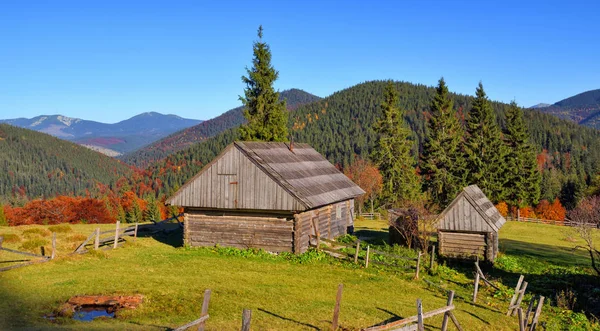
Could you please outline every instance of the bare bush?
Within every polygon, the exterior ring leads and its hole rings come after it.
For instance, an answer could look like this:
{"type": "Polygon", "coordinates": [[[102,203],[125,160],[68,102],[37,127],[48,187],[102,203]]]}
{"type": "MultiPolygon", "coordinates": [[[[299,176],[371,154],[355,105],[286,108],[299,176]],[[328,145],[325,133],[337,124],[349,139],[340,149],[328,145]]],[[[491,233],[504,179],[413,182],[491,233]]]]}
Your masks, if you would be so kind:
{"type": "Polygon", "coordinates": [[[600,277],[600,250],[595,247],[594,237],[595,233],[600,226],[600,196],[584,198],[576,208],[569,212],[568,217],[576,224],[575,228],[580,238],[581,238],[585,241],[585,245],[583,248],[587,250],[590,256],[592,267],[600,277]]]}
{"type": "Polygon", "coordinates": [[[425,208],[418,206],[412,206],[407,208],[393,210],[390,214],[389,223],[390,229],[403,239],[401,240],[395,240],[405,243],[408,247],[426,252],[429,250],[433,228],[434,217],[430,217],[429,212],[425,208]]]}

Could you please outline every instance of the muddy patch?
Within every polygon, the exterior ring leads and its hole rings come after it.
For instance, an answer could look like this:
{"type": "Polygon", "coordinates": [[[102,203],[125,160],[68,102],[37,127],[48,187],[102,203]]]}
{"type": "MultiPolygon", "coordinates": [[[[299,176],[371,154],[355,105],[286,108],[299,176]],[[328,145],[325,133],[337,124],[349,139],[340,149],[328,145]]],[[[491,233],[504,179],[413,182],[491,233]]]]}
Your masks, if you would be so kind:
{"type": "Polygon", "coordinates": [[[125,309],[136,309],[142,302],[143,296],[139,295],[129,296],[109,296],[99,295],[97,296],[76,296],[69,299],[66,303],[62,305],[54,316],[66,317],[70,317],[76,320],[89,322],[97,318],[113,318],[117,317],[120,310],[125,309]]]}

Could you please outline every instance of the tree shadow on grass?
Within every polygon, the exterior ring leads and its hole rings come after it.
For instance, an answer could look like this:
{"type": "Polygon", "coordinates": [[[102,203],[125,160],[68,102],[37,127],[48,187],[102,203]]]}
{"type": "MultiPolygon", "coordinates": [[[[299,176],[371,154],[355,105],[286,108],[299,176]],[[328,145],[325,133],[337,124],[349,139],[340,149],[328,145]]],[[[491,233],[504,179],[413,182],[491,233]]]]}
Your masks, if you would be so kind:
{"type": "Polygon", "coordinates": [[[318,327],[311,324],[302,322],[286,317],[277,314],[266,310],[261,308],[258,308],[258,310],[274,317],[287,321],[294,323],[301,326],[316,330],[320,330],[318,327]]]}
{"type": "MultiPolygon", "coordinates": [[[[507,287],[514,288],[520,276],[524,275],[524,281],[528,282],[526,293],[534,296],[541,295],[554,304],[556,303],[556,297],[563,291],[573,291],[577,299],[573,307],[575,311],[585,312],[596,316],[600,315],[600,296],[596,295],[600,292],[600,278],[594,274],[587,274],[580,268],[590,268],[590,262],[583,251],[578,251],[565,247],[506,239],[500,239],[501,250],[509,257],[530,258],[531,260],[526,259],[514,260],[509,259],[505,262],[510,269],[520,271],[513,271],[503,270],[497,262],[495,267],[490,264],[480,264],[482,270],[489,280],[498,280],[507,287]]],[[[465,262],[446,260],[449,266],[473,278],[474,266],[472,261],[465,262]]]]}
{"type": "Polygon", "coordinates": [[[369,242],[375,244],[389,243],[389,235],[387,231],[382,231],[363,229],[356,229],[354,233],[354,235],[358,237],[359,239],[368,241],[369,242]]]}
{"type": "Polygon", "coordinates": [[[140,226],[138,230],[138,237],[152,238],[157,241],[162,243],[168,245],[175,247],[183,247],[183,230],[177,222],[168,223],[164,222],[157,225],[153,224],[145,224],[140,226]]]}

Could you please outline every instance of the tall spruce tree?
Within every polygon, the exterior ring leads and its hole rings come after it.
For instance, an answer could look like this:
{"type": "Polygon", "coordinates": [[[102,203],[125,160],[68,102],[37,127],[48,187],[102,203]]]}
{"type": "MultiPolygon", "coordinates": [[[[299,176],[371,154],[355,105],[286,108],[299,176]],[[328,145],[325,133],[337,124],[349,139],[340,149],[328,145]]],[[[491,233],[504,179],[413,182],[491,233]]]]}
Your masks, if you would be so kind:
{"type": "Polygon", "coordinates": [[[464,131],[456,112],[453,107],[453,102],[449,94],[448,88],[443,78],[441,78],[436,89],[436,93],[432,101],[430,109],[431,116],[429,120],[423,150],[422,161],[420,165],[423,177],[425,190],[429,193],[432,201],[443,209],[466,184],[466,163],[462,147],[464,131]]]}
{"type": "Polygon", "coordinates": [[[288,114],[285,100],[279,101],[279,92],[274,91],[273,84],[277,79],[279,73],[271,66],[271,54],[270,47],[266,43],[262,41],[263,33],[262,24],[258,30],[259,41],[254,42],[253,49],[254,54],[253,65],[251,69],[246,68],[247,76],[243,76],[242,80],[246,85],[244,92],[244,97],[239,96],[244,106],[243,114],[248,122],[240,127],[240,135],[242,140],[277,141],[286,141],[288,137],[288,114]]]}
{"type": "Polygon", "coordinates": [[[540,191],[541,175],[537,167],[536,154],[529,142],[529,135],[523,117],[523,110],[513,101],[510,105],[506,113],[506,128],[504,131],[505,142],[507,147],[506,164],[505,200],[510,206],[517,207],[522,207],[537,204],[540,198],[540,191]]]}
{"type": "Polygon", "coordinates": [[[403,116],[403,112],[398,105],[399,99],[398,92],[393,82],[389,80],[384,92],[384,100],[381,106],[382,114],[373,127],[378,136],[372,157],[379,168],[383,178],[382,197],[384,205],[391,206],[399,206],[418,199],[420,194],[421,184],[414,165],[415,161],[411,154],[412,140],[410,139],[411,131],[406,127],[403,116]]]}
{"type": "Polygon", "coordinates": [[[501,133],[494,111],[489,100],[486,95],[481,81],[476,91],[476,96],[469,114],[467,121],[467,135],[465,141],[465,146],[467,165],[467,182],[470,184],[475,184],[480,187],[490,200],[497,202],[504,198],[505,168],[505,160],[506,150],[502,140],[501,133]]]}

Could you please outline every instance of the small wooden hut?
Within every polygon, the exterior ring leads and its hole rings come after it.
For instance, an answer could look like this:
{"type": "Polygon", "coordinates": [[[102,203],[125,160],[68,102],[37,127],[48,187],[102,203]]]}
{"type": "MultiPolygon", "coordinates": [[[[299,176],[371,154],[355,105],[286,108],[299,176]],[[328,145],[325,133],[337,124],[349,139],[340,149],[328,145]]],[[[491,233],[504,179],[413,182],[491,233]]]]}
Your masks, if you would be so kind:
{"type": "Polygon", "coordinates": [[[227,147],[211,162],[167,200],[168,204],[184,207],[184,243],[191,246],[209,246],[218,245],[245,248],[253,247],[275,252],[305,252],[309,246],[310,235],[314,235],[318,232],[322,237],[331,239],[344,234],[354,225],[354,198],[365,192],[337,169],[324,157],[307,144],[267,142],[235,142],[227,147]]]}
{"type": "Polygon", "coordinates": [[[498,252],[498,231],[506,221],[492,203],[476,185],[472,185],[463,189],[453,201],[437,218],[437,224],[439,251],[440,255],[448,257],[467,258],[481,257],[488,261],[493,262],[498,252]]]}

